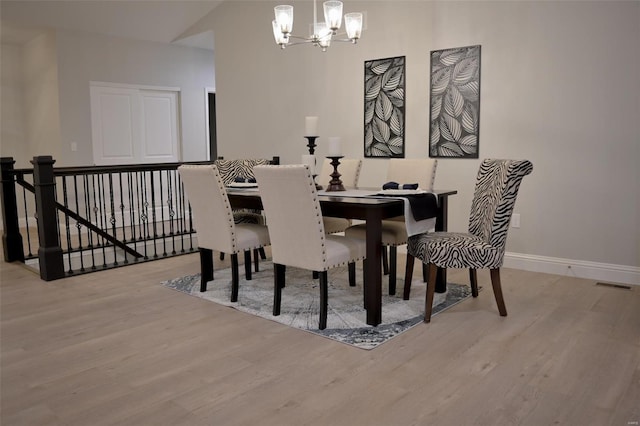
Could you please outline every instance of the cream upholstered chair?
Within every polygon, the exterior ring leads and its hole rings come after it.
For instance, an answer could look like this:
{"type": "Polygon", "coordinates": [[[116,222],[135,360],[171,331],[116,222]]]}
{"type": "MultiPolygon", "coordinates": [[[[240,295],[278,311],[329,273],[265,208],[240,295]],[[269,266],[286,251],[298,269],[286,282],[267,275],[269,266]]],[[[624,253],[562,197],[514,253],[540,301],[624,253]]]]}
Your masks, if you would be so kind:
{"type": "MultiPolygon", "coordinates": [[[[232,274],[232,283],[231,302],[237,301],[239,281],[238,266],[238,253],[244,252],[245,274],[247,280],[251,280],[251,252],[270,244],[267,227],[259,224],[243,223],[236,224],[223,181],[215,165],[183,165],[178,168],[178,172],[188,198],[194,221],[200,254],[201,268],[201,292],[206,291],[208,281],[213,279],[213,250],[231,254],[232,274]]],[[[257,252],[255,254],[257,267],[257,252]]]]}
{"type": "MultiPolygon", "coordinates": [[[[362,164],[362,159],[356,159],[342,158],[340,162],[339,170],[343,184],[347,188],[357,188],[362,164]]],[[[351,219],[328,217],[324,217],[325,233],[330,234],[344,232],[352,223],[351,219]]],[[[331,180],[331,174],[334,170],[330,159],[325,159],[321,168],[320,172],[315,181],[325,189],[328,187],[331,180]]]]}
{"type": "Polygon", "coordinates": [[[425,303],[425,323],[430,321],[438,268],[468,268],[470,272],[472,295],[477,298],[478,291],[476,270],[480,268],[490,268],[492,285],[499,312],[502,317],[507,315],[500,282],[500,268],[503,264],[508,228],[522,179],[533,171],[532,162],[525,160],[506,160],[484,159],[479,169],[470,213],[468,233],[436,232],[416,235],[409,238],[407,248],[407,273],[405,277],[405,296],[409,296],[414,257],[428,265],[427,293],[425,303]]]}
{"type": "MultiPolygon", "coordinates": [[[[419,188],[429,191],[433,190],[437,165],[437,160],[427,158],[421,159],[403,159],[391,158],[388,163],[387,182],[393,181],[402,184],[418,184],[419,188]]],[[[389,274],[389,294],[394,295],[396,290],[397,260],[397,246],[407,244],[408,236],[403,216],[382,221],[383,266],[385,274],[389,274]],[[390,247],[389,261],[387,263],[387,246],[390,247]]],[[[356,238],[366,239],[366,223],[349,226],[345,231],[345,235],[356,238]]]]}
{"type": "Polygon", "coordinates": [[[349,264],[349,284],[355,286],[355,261],[364,260],[366,253],[365,241],[337,235],[329,235],[325,233],[319,199],[309,168],[305,165],[284,165],[282,166],[258,166],[254,169],[269,229],[275,277],[274,282],[274,298],[273,315],[280,315],[281,293],[285,285],[285,267],[290,266],[310,270],[319,273],[320,292],[320,308],[319,329],[326,329],[328,302],[328,269],[349,264]]]}

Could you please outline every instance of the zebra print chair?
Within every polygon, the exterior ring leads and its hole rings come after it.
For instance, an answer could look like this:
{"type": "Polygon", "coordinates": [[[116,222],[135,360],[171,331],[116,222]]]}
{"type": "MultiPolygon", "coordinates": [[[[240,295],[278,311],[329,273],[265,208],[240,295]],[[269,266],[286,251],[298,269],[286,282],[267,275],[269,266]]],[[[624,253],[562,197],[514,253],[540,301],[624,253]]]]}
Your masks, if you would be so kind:
{"type": "Polygon", "coordinates": [[[407,266],[405,278],[404,298],[408,300],[415,257],[428,266],[427,289],[424,322],[430,322],[438,268],[469,268],[473,298],[478,296],[478,291],[476,270],[480,268],[490,268],[492,285],[499,312],[502,317],[507,315],[500,282],[500,268],[503,264],[508,228],[522,178],[533,171],[532,162],[525,160],[507,160],[485,159],[479,168],[470,215],[468,233],[437,232],[417,235],[409,238],[407,248],[407,266]]]}

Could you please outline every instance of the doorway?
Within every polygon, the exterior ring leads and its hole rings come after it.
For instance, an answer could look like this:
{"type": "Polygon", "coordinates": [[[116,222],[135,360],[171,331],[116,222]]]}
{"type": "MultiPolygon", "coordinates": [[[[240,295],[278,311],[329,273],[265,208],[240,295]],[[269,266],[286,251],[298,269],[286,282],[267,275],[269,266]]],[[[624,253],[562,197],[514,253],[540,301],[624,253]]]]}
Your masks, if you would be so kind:
{"type": "Polygon", "coordinates": [[[207,96],[208,126],[209,160],[212,161],[217,159],[217,137],[216,114],[216,96],[215,92],[208,91],[207,96]]]}

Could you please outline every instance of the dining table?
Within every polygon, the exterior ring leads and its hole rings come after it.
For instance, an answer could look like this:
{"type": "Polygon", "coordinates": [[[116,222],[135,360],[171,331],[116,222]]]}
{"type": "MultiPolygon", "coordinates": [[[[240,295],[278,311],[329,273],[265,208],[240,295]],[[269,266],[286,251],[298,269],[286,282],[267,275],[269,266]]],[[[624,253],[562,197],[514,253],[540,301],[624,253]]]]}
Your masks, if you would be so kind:
{"type": "MultiPolygon", "coordinates": [[[[366,324],[377,327],[382,321],[382,220],[405,215],[405,200],[400,197],[375,197],[376,191],[364,188],[354,191],[317,191],[323,216],[362,220],[366,222],[366,258],[364,274],[364,303],[366,311],[366,324]]],[[[227,194],[232,208],[244,208],[262,210],[259,188],[227,188],[227,194]]],[[[447,231],[448,202],[449,196],[457,194],[457,190],[435,190],[431,191],[437,198],[438,203],[435,227],[435,231],[447,231]]],[[[436,291],[441,293],[446,291],[446,269],[440,269],[437,276],[436,291]]]]}

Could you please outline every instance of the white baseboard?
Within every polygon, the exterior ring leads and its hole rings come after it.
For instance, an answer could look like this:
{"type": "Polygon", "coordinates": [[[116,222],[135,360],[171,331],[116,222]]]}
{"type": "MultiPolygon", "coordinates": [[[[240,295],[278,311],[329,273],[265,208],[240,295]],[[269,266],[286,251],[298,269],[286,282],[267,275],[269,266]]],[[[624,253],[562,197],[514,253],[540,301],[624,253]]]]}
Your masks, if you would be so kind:
{"type": "MultiPolygon", "coordinates": [[[[632,285],[640,285],[640,267],[586,261],[507,252],[504,259],[504,267],[529,271],[576,277],[611,283],[618,283],[632,285]]],[[[406,246],[398,247],[398,252],[406,253],[406,246]]]]}
{"type": "Polygon", "coordinates": [[[519,269],[536,272],[541,272],[567,276],[572,276],[606,282],[613,283],[620,283],[634,285],[640,285],[640,267],[576,260],[506,252],[505,257],[504,266],[510,268],[519,269]]]}

